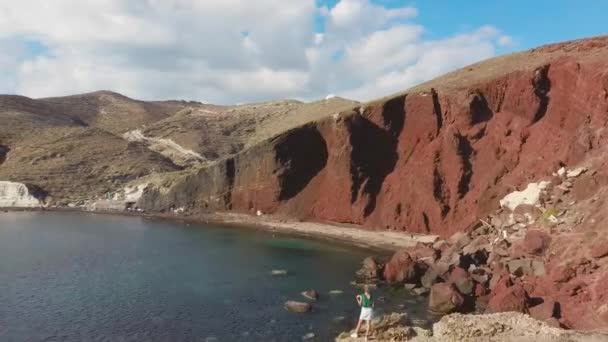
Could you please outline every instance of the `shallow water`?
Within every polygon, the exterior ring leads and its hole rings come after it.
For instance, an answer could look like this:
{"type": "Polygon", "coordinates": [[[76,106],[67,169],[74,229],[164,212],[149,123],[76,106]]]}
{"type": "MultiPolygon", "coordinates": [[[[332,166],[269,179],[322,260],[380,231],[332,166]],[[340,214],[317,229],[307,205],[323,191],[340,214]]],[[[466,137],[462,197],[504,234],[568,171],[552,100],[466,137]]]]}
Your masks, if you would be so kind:
{"type": "MultiPolygon", "coordinates": [[[[194,225],[132,217],[69,213],[0,213],[0,341],[296,341],[312,331],[317,341],[333,340],[337,333],[352,326],[359,312],[353,297],[358,291],[349,284],[362,259],[371,252],[330,243],[278,235],[267,232],[205,225],[194,225]],[[321,297],[310,314],[298,314],[285,311],[282,304],[288,299],[305,300],[299,293],[310,288],[318,290],[321,297]],[[286,269],[289,273],[284,278],[270,275],[272,269],[286,269]],[[341,295],[329,295],[330,290],[343,290],[341,295]]],[[[413,319],[427,319],[422,298],[411,297],[401,291],[378,289],[375,297],[386,297],[385,301],[376,303],[378,311],[391,311],[403,304],[413,319]]]]}

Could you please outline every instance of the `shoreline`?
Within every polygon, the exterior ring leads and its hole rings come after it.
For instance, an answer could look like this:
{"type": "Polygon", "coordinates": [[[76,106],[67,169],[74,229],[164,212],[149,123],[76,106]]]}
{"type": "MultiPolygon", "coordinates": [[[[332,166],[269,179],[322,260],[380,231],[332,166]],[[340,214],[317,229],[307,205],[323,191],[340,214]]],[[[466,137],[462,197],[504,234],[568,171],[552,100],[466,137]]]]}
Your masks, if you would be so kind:
{"type": "Polygon", "coordinates": [[[182,216],[174,214],[119,211],[99,211],[85,210],[78,208],[2,208],[0,211],[7,212],[67,212],[141,217],[151,219],[156,219],[197,224],[210,224],[222,226],[229,228],[256,229],[257,230],[337,243],[355,247],[376,250],[382,252],[393,252],[400,249],[414,246],[419,243],[431,244],[438,240],[438,235],[424,235],[390,231],[365,229],[355,225],[309,221],[299,221],[280,218],[270,215],[255,216],[241,213],[220,212],[197,215],[182,216]]]}

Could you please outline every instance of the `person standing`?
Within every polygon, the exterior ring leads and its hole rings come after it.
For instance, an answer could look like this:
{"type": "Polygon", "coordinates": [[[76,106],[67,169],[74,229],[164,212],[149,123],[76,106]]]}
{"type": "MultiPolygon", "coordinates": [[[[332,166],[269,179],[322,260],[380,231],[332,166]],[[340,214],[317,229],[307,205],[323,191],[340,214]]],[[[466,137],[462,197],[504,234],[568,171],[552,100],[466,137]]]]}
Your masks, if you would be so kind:
{"type": "Polygon", "coordinates": [[[358,323],[354,333],[350,336],[357,339],[358,334],[363,321],[366,321],[366,330],[365,339],[367,340],[371,330],[372,326],[371,322],[373,314],[373,308],[374,304],[372,295],[370,291],[370,287],[365,284],[363,293],[356,296],[357,303],[361,307],[361,311],[358,323]]]}

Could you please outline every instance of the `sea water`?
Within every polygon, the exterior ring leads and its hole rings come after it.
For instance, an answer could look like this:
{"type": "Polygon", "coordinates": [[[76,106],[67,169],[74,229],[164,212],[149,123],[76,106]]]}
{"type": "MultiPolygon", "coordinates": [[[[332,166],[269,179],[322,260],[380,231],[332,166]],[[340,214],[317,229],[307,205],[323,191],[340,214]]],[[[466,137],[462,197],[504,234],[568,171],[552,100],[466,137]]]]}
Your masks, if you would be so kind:
{"type": "MultiPolygon", "coordinates": [[[[360,291],[350,283],[363,258],[373,253],[369,251],[332,243],[280,235],[265,231],[183,223],[134,217],[73,213],[25,212],[2,212],[0,216],[0,341],[300,341],[306,335],[317,341],[329,341],[341,331],[351,329],[357,321],[358,311],[354,297],[360,291]],[[302,314],[285,311],[283,305],[286,300],[308,301],[300,293],[308,289],[316,289],[320,295],[319,301],[313,303],[313,312],[302,314]],[[272,276],[271,271],[287,270],[286,276],[272,276]]],[[[412,319],[426,320],[425,299],[411,296],[398,289],[379,289],[375,292],[377,312],[406,311],[412,319]]]]}

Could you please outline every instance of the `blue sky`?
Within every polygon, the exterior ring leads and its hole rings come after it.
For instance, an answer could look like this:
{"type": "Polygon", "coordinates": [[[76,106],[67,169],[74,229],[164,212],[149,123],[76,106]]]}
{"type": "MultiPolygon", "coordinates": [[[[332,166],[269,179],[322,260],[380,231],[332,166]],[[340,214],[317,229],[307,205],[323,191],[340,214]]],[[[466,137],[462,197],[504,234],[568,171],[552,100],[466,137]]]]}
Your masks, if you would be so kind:
{"type": "MultiPolygon", "coordinates": [[[[452,0],[405,1],[401,0],[374,0],[373,2],[384,5],[389,8],[395,8],[405,6],[411,6],[418,9],[418,15],[413,21],[422,25],[427,29],[425,33],[428,39],[439,39],[459,31],[465,31],[484,25],[490,25],[495,26],[514,38],[517,45],[507,50],[524,50],[550,43],[587,37],[608,34],[608,1],[592,0],[583,2],[568,0],[541,1],[521,0],[498,1],[478,0],[466,0],[462,1],[452,0]]],[[[317,5],[333,7],[339,0],[317,0],[317,5]]],[[[323,18],[317,17],[316,29],[322,32],[323,18]]]]}
{"type": "Polygon", "coordinates": [[[496,55],[523,50],[550,43],[608,33],[607,17],[608,1],[591,0],[584,3],[563,0],[549,1],[470,1],[336,0],[231,0],[172,0],[149,2],[134,0],[111,0],[92,2],[77,0],[50,1],[42,0],[22,0],[0,3],[0,93],[16,93],[34,97],[53,96],[107,89],[144,99],[189,99],[220,103],[250,102],[286,98],[312,100],[334,94],[359,100],[367,100],[399,91],[449,71],[496,55]]]}
{"type": "MultiPolygon", "coordinates": [[[[592,0],[582,2],[561,0],[547,1],[527,1],[523,0],[493,1],[470,0],[464,1],[449,1],[419,1],[410,3],[419,9],[420,13],[417,21],[429,28],[431,38],[448,34],[456,30],[465,30],[471,27],[487,24],[495,26],[511,36],[518,44],[518,48],[523,50],[550,43],[604,34],[608,34],[608,1],[592,0]]],[[[383,1],[393,6],[398,5],[399,1],[383,1]]]]}

